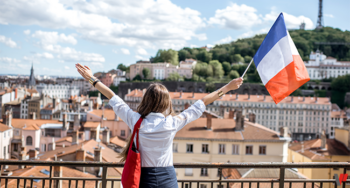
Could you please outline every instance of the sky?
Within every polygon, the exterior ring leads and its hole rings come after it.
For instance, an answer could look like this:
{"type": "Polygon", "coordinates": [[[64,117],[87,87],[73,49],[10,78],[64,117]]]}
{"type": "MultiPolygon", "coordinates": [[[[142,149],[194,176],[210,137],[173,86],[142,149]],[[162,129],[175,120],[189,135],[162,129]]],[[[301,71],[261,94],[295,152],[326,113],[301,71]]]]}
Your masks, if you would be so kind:
{"type": "MultiPolygon", "coordinates": [[[[184,47],[194,47],[213,46],[262,33],[267,33],[279,14],[283,12],[286,24],[289,29],[298,29],[302,22],[306,22],[306,29],[314,29],[316,25],[318,12],[318,0],[263,0],[217,0],[213,1],[193,0],[157,0],[34,0],[0,0],[0,74],[29,74],[32,62],[36,74],[43,75],[68,76],[79,76],[74,67],[77,62],[89,66],[94,72],[114,69],[121,63],[128,65],[133,64],[138,60],[146,60],[155,55],[158,49],[170,49],[178,50],[184,47]]],[[[350,5],[350,0],[323,0],[324,25],[350,31],[348,9],[350,5]]]]}

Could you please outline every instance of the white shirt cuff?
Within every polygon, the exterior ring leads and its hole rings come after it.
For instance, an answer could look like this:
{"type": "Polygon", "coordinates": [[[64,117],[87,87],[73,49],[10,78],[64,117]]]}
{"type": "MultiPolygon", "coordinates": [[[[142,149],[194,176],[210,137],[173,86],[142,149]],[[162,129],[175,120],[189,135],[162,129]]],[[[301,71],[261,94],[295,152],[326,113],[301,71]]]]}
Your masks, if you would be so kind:
{"type": "Polygon", "coordinates": [[[197,109],[201,110],[202,114],[206,109],[206,107],[203,101],[201,100],[196,101],[193,105],[197,107],[195,108],[199,108],[197,109]]]}
{"type": "Polygon", "coordinates": [[[124,102],[119,96],[115,95],[109,100],[109,105],[113,107],[114,106],[119,103],[124,102]]]}

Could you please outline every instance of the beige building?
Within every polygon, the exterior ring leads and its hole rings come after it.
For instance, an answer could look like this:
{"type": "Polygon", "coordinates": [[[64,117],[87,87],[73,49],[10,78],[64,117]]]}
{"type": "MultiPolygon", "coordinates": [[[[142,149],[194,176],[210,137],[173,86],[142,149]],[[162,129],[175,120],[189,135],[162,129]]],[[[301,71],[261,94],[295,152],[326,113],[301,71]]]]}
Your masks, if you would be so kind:
{"type": "Polygon", "coordinates": [[[148,78],[148,79],[152,79],[154,78],[160,80],[162,80],[168,78],[170,74],[178,72],[177,73],[181,76],[183,76],[187,78],[192,78],[192,68],[181,66],[183,67],[176,66],[169,63],[163,62],[165,63],[152,63],[148,61],[139,61],[135,64],[130,65],[130,80],[134,80],[135,76],[139,75],[143,78],[144,76],[142,72],[143,68],[147,68],[150,70],[150,74],[148,78]]]}
{"type": "MultiPolygon", "coordinates": [[[[255,115],[251,113],[249,121],[245,118],[241,111],[236,111],[235,118],[225,119],[212,118],[210,114],[206,114],[207,118],[200,118],[188,124],[177,133],[173,142],[173,157],[174,163],[191,163],[195,162],[210,163],[243,162],[287,162],[288,152],[288,144],[290,140],[286,128],[282,129],[282,135],[261,125],[254,123],[255,115]]],[[[191,168],[181,169],[176,169],[178,179],[216,179],[218,176],[218,169],[197,168],[193,169],[191,168]]],[[[210,187],[210,184],[203,183],[200,187],[210,187]]]]}
{"type": "MultiPolygon", "coordinates": [[[[262,95],[249,95],[228,94],[208,105],[206,109],[222,117],[227,117],[230,110],[233,109],[244,109],[246,115],[251,112],[256,114],[256,122],[272,130],[277,131],[279,127],[288,127],[293,134],[293,140],[312,139],[321,134],[321,130],[326,130],[326,134],[328,134],[330,138],[333,138],[333,131],[335,127],[342,127],[341,118],[331,118],[336,116],[339,113],[334,113],[332,117],[332,105],[329,98],[321,97],[297,97],[289,96],[276,105],[270,96],[262,95]]],[[[206,93],[171,92],[170,93],[174,109],[176,112],[180,112],[184,110],[186,104],[190,105],[206,96],[206,93]]],[[[133,90],[125,96],[126,103],[135,111],[141,100],[144,91],[140,90],[133,90]]]]}
{"type": "MultiPolygon", "coordinates": [[[[343,128],[335,128],[335,139],[327,139],[325,135],[322,135],[320,139],[316,139],[292,144],[289,146],[288,155],[288,162],[350,162],[350,127],[343,128]]],[[[338,174],[338,176],[343,173],[343,169],[339,168],[315,169],[308,169],[302,168],[297,170],[307,177],[311,179],[333,179],[335,174],[338,174]]],[[[327,188],[335,187],[331,184],[324,184],[323,187],[327,188]]],[[[350,188],[350,185],[346,185],[347,188],[350,188]]]]}
{"type": "Polygon", "coordinates": [[[52,103],[52,99],[48,96],[46,95],[42,95],[39,97],[34,97],[31,99],[27,101],[28,110],[28,114],[27,118],[32,119],[40,119],[40,115],[41,109],[45,107],[48,103],[52,103]]]}

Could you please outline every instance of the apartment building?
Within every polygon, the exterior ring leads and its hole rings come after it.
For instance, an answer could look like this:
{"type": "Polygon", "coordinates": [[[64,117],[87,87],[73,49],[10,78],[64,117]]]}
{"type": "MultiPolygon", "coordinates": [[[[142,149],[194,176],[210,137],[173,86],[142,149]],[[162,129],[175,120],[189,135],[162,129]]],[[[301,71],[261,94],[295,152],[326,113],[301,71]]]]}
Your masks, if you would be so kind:
{"type": "MultiPolygon", "coordinates": [[[[350,126],[340,128],[335,128],[335,135],[334,139],[327,139],[324,132],[319,139],[315,139],[297,143],[294,143],[289,146],[288,155],[288,162],[350,162],[350,126]]],[[[306,169],[302,168],[297,170],[307,177],[311,179],[333,179],[335,174],[339,175],[343,173],[343,169],[339,168],[313,169],[306,169]]],[[[329,188],[334,187],[334,184],[324,183],[322,187],[329,188]]],[[[350,188],[350,185],[344,183],[343,187],[350,188]]]]}
{"type": "Polygon", "coordinates": [[[47,104],[52,103],[52,98],[46,95],[42,95],[39,97],[34,97],[28,100],[27,99],[28,112],[27,117],[30,119],[40,119],[40,115],[41,109],[45,107],[47,104]]]}
{"type": "MultiPolygon", "coordinates": [[[[174,163],[189,163],[202,162],[206,163],[247,162],[287,162],[288,152],[288,144],[290,139],[287,128],[282,128],[280,133],[267,128],[255,122],[255,114],[250,114],[249,120],[245,118],[242,111],[236,111],[235,113],[231,112],[231,118],[227,119],[213,118],[210,114],[206,114],[206,118],[200,118],[188,124],[177,133],[173,142],[173,157],[174,163]]],[[[197,169],[188,168],[184,169],[176,169],[178,179],[216,179],[218,176],[218,170],[205,168],[197,169]]],[[[203,183],[200,187],[210,187],[210,184],[203,183]]]]}
{"type": "Polygon", "coordinates": [[[80,92],[79,93],[84,95],[88,94],[87,93],[90,89],[90,84],[85,79],[81,78],[57,78],[56,80],[56,84],[61,85],[69,85],[69,86],[78,88],[80,92]]]}
{"type": "Polygon", "coordinates": [[[0,121],[0,159],[11,159],[11,144],[13,132],[12,133],[11,121],[12,120],[8,118],[12,118],[12,114],[8,112],[7,114],[6,112],[5,119],[2,123],[0,121]],[[6,118],[7,116],[7,120],[6,118]]]}
{"type": "Polygon", "coordinates": [[[51,97],[51,98],[55,97],[60,99],[69,98],[72,96],[80,95],[80,91],[78,87],[77,86],[63,85],[54,85],[48,84],[50,85],[45,84],[41,84],[36,86],[37,91],[41,94],[39,95],[47,95],[51,97]]]}
{"type": "MultiPolygon", "coordinates": [[[[272,96],[260,95],[249,95],[227,94],[211,104],[207,106],[207,110],[216,114],[222,117],[227,117],[230,110],[235,109],[242,109],[247,118],[250,112],[256,114],[256,122],[274,131],[278,131],[279,127],[288,127],[293,134],[292,135],[293,140],[298,140],[313,139],[320,135],[321,131],[325,130],[327,135],[331,138],[335,137],[331,133],[335,127],[341,127],[343,124],[338,123],[339,119],[332,119],[331,106],[332,105],[329,98],[321,97],[297,97],[289,96],[276,105],[271,97],[272,96]]],[[[190,105],[206,96],[206,93],[173,92],[170,92],[170,94],[175,112],[180,112],[184,110],[186,104],[190,105]]],[[[125,96],[125,102],[134,110],[136,110],[142,98],[144,90],[139,90],[135,89],[125,96]]]]}
{"type": "Polygon", "coordinates": [[[194,69],[197,63],[197,60],[191,58],[189,59],[185,59],[184,61],[180,61],[179,65],[180,65],[181,68],[187,68],[194,69]]]}
{"type": "Polygon", "coordinates": [[[318,50],[315,52],[311,52],[310,57],[308,62],[305,62],[305,65],[308,71],[309,75],[312,80],[320,80],[326,78],[331,78],[331,77],[335,78],[343,75],[350,74],[350,61],[337,61],[337,59],[329,56],[328,57],[318,50]]]}
{"type": "Polygon", "coordinates": [[[170,74],[174,73],[178,73],[181,76],[183,76],[187,78],[192,78],[192,68],[190,68],[186,66],[176,66],[169,63],[163,62],[165,63],[152,63],[148,61],[139,61],[134,64],[130,65],[130,80],[134,79],[135,76],[139,75],[144,78],[142,71],[145,68],[147,68],[151,71],[150,75],[148,79],[151,79],[156,78],[154,79],[162,80],[168,78],[170,74]]]}

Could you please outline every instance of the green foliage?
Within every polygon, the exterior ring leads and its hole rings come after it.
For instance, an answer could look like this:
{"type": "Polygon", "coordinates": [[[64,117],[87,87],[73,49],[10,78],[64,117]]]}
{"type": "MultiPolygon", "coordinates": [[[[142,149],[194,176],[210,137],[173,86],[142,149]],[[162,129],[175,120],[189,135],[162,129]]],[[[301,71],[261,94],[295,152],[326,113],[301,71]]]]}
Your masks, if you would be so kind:
{"type": "Polygon", "coordinates": [[[233,64],[231,68],[231,70],[236,70],[237,72],[240,66],[239,64],[233,64]]]}
{"type": "Polygon", "coordinates": [[[146,68],[145,67],[142,71],[142,72],[144,79],[150,78],[149,77],[149,76],[151,73],[150,69],[146,68]]]}
{"type": "Polygon", "coordinates": [[[123,70],[121,71],[126,71],[127,69],[127,67],[123,64],[122,63],[118,65],[117,68],[118,69],[123,70]]]}
{"type": "Polygon", "coordinates": [[[245,62],[245,59],[239,54],[234,54],[233,57],[233,62],[236,63],[240,63],[238,62],[243,63],[245,62]]]}
{"type": "Polygon", "coordinates": [[[174,50],[170,49],[168,50],[158,50],[158,51],[155,57],[154,58],[154,62],[166,62],[170,63],[174,65],[178,65],[179,63],[179,59],[178,52],[174,50]]]}
{"type": "MultiPolygon", "coordinates": [[[[210,66],[212,67],[213,73],[212,75],[215,77],[221,78],[224,74],[224,72],[222,64],[217,60],[213,60],[209,62],[209,66],[210,66]]],[[[210,69],[209,67],[208,68],[210,69]]]]}
{"type": "Polygon", "coordinates": [[[170,81],[184,81],[184,78],[181,76],[176,72],[169,74],[168,78],[165,80],[170,81]]]}
{"type": "Polygon", "coordinates": [[[140,75],[138,73],[133,79],[133,81],[141,81],[142,79],[140,75]]]}
{"type": "Polygon", "coordinates": [[[349,92],[350,90],[350,75],[343,75],[345,76],[340,76],[334,79],[331,84],[332,92],[331,102],[333,103],[337,103],[339,107],[343,108],[344,106],[344,100],[346,92],[349,92]]]}
{"type": "Polygon", "coordinates": [[[222,66],[226,76],[227,75],[229,74],[231,70],[231,66],[230,63],[229,63],[225,61],[225,62],[222,63],[222,66]]]}
{"type": "Polygon", "coordinates": [[[247,55],[244,57],[244,61],[247,63],[251,63],[250,62],[252,59],[252,57],[247,55]]]}
{"type": "Polygon", "coordinates": [[[239,78],[240,75],[239,74],[236,70],[231,70],[230,74],[229,72],[229,77],[232,79],[239,78]]]}

